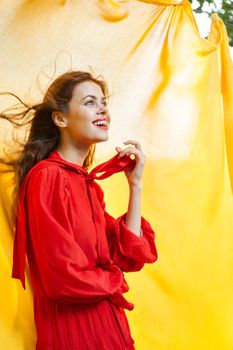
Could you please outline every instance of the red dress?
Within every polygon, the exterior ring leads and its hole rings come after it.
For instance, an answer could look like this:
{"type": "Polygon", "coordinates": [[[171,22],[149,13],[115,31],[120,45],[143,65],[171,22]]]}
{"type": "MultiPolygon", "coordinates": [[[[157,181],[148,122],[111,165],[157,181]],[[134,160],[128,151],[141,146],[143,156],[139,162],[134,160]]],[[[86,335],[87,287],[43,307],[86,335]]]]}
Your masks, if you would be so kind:
{"type": "Polygon", "coordinates": [[[15,233],[12,278],[19,278],[25,288],[24,272],[26,252],[28,261],[34,296],[34,317],[37,334],[36,350],[119,350],[134,349],[134,342],[131,336],[124,308],[131,310],[134,306],[124,298],[123,293],[128,290],[128,286],[124,278],[123,271],[139,271],[145,263],[153,263],[157,258],[157,253],[154,241],[155,234],[147,220],[141,216],[142,237],[138,237],[126,227],[124,220],[126,213],[115,219],[105,211],[105,203],[103,197],[103,191],[95,179],[102,179],[114,173],[132,168],[135,161],[126,156],[120,159],[117,155],[108,161],[95,167],[89,174],[84,167],[65,161],[54,148],[46,159],[40,161],[27,173],[20,190],[15,233]],[[105,173],[97,176],[100,171],[105,173]]]}

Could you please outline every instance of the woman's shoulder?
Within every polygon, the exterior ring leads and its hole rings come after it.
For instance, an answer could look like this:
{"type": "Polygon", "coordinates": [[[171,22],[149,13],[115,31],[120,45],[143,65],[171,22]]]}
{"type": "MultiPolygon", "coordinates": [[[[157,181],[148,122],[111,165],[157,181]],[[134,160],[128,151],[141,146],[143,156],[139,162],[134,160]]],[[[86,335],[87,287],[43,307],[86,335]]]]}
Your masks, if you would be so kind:
{"type": "Polygon", "coordinates": [[[62,171],[62,169],[58,164],[51,162],[47,159],[42,159],[31,168],[32,171],[34,172],[38,172],[44,169],[48,169],[52,171],[62,171]]]}
{"type": "Polygon", "coordinates": [[[24,179],[25,182],[39,187],[43,182],[43,184],[47,183],[48,186],[50,182],[59,181],[64,178],[63,170],[62,169],[59,165],[51,163],[52,162],[47,161],[47,159],[43,159],[37,163],[29,170],[24,179]]]}

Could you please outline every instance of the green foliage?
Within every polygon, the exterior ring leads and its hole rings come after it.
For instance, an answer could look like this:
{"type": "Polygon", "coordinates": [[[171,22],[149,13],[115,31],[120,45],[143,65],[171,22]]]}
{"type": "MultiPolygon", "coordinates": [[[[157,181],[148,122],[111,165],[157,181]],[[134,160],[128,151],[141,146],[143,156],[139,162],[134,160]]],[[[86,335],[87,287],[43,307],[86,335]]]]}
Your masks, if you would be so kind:
{"type": "MultiPolygon", "coordinates": [[[[227,31],[229,39],[229,43],[232,47],[233,45],[233,2],[232,0],[228,0],[222,1],[221,9],[220,7],[215,0],[199,0],[195,2],[195,5],[198,4],[200,5],[194,10],[197,13],[201,13],[205,12],[209,15],[214,12],[218,13],[219,17],[221,17],[227,29],[227,31]]],[[[194,3],[194,1],[191,1],[191,3],[194,3]]]]}

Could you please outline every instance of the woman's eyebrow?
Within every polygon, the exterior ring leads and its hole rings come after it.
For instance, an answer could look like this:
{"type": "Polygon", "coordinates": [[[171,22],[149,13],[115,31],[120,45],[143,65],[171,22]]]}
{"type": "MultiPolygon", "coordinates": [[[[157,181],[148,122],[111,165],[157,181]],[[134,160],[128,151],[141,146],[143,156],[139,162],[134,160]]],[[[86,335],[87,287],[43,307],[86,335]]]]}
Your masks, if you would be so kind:
{"type": "MultiPolygon", "coordinates": [[[[85,96],[85,97],[81,99],[81,101],[88,97],[90,97],[94,99],[97,99],[97,97],[93,95],[89,95],[85,96]]],[[[102,97],[102,100],[106,100],[106,97],[102,97]]]]}

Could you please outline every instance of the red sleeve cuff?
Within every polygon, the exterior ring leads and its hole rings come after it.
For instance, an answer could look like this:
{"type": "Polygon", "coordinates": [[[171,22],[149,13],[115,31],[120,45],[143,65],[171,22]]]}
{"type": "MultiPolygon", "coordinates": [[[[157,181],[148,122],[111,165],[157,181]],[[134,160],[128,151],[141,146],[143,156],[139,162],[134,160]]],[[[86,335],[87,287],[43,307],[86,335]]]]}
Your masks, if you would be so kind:
{"type": "Polygon", "coordinates": [[[119,244],[119,247],[122,254],[135,260],[145,263],[151,263],[157,260],[157,252],[154,240],[155,238],[155,234],[148,221],[141,215],[141,230],[142,236],[140,237],[138,236],[127,227],[125,223],[126,213],[125,213],[119,217],[115,221],[115,230],[119,244]]]}

